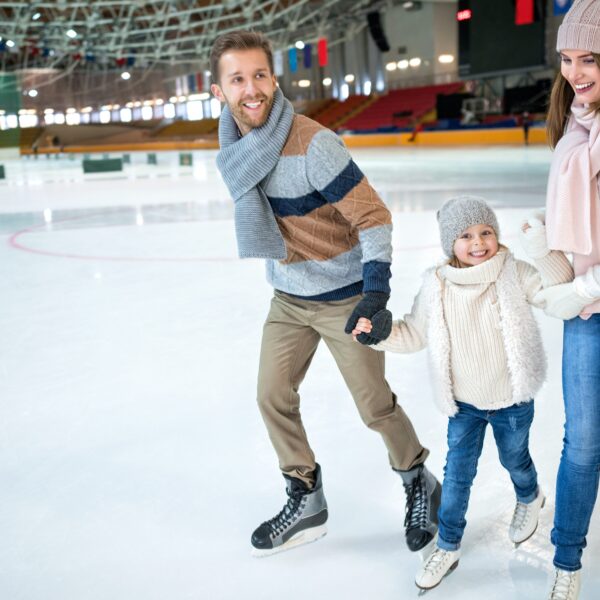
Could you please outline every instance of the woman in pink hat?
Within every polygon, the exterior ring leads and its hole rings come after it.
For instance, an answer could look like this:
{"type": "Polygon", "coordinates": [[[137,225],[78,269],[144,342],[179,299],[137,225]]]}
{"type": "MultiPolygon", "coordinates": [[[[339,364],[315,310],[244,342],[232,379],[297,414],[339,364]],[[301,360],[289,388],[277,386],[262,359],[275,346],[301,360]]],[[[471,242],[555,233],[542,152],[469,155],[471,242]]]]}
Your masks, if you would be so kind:
{"type": "Polygon", "coordinates": [[[556,569],[549,600],[577,600],[580,588],[581,558],[598,492],[600,471],[600,152],[600,0],[575,0],[558,31],[557,47],[561,60],[561,69],[553,87],[547,123],[550,142],[554,150],[548,185],[546,221],[548,247],[572,253],[575,277],[573,282],[546,289],[539,294],[546,300],[546,313],[564,320],[563,371],[563,389],[566,418],[563,449],[557,479],[555,518],[551,538],[555,548],[554,565],[556,569]]]}

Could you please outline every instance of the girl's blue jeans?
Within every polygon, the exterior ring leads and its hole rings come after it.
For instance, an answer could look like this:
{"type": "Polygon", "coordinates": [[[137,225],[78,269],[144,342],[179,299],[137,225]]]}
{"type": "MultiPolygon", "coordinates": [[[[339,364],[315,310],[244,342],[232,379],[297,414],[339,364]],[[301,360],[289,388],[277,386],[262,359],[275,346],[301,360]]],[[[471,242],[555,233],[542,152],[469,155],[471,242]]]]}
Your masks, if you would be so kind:
{"type": "Polygon", "coordinates": [[[557,478],[555,518],[551,538],[555,548],[554,566],[571,572],[580,569],[582,552],[586,545],[586,537],[597,496],[600,473],[600,314],[596,314],[586,321],[577,317],[564,323],[563,362],[563,390],[566,421],[564,431],[563,448],[557,478]]]}
{"type": "Polygon", "coordinates": [[[534,405],[532,401],[498,410],[480,410],[469,404],[458,402],[459,412],[448,421],[448,451],[443,482],[441,504],[438,514],[439,518],[438,547],[447,550],[459,549],[466,524],[466,516],[471,487],[477,471],[477,463],[481,454],[487,424],[491,425],[498,450],[501,463],[509,473],[515,489],[518,501],[530,504],[538,495],[537,473],[529,452],[528,444],[530,427],[534,416],[534,405]]]}

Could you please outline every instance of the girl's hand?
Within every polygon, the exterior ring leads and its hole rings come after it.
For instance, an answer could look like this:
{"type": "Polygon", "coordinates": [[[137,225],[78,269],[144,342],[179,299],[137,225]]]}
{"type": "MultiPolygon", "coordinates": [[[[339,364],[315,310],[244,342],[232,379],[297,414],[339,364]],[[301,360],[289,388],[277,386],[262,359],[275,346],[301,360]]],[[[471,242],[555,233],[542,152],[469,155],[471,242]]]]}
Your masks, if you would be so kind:
{"type": "Polygon", "coordinates": [[[529,257],[533,259],[540,259],[547,255],[550,251],[547,244],[546,235],[546,230],[544,222],[544,215],[537,213],[530,217],[527,221],[523,223],[519,235],[522,246],[529,257]]]}
{"type": "Polygon", "coordinates": [[[364,317],[360,317],[355,327],[352,332],[353,337],[356,342],[356,336],[361,333],[365,333],[367,334],[371,333],[372,329],[372,324],[370,320],[364,317]]]}

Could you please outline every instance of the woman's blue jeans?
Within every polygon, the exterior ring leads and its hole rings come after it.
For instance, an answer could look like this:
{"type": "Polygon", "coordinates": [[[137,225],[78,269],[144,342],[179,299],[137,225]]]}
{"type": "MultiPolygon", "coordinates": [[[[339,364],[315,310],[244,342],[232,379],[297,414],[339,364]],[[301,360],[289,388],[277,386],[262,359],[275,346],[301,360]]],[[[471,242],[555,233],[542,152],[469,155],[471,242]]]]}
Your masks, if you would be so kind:
{"type": "Polygon", "coordinates": [[[446,550],[455,550],[459,548],[466,524],[465,518],[472,484],[476,474],[478,460],[481,454],[487,423],[491,425],[498,450],[501,464],[508,470],[519,502],[530,503],[537,497],[538,490],[537,475],[528,447],[530,427],[534,416],[534,405],[531,401],[499,410],[480,410],[469,404],[458,402],[459,412],[448,421],[448,451],[442,488],[441,506],[438,513],[439,519],[438,546],[446,550]]]}
{"type": "Polygon", "coordinates": [[[551,539],[555,547],[554,566],[571,572],[580,569],[582,552],[586,545],[586,537],[598,492],[600,472],[600,314],[596,314],[586,321],[577,317],[564,323],[563,362],[563,390],[566,420],[562,454],[557,479],[555,519],[551,539]]]}

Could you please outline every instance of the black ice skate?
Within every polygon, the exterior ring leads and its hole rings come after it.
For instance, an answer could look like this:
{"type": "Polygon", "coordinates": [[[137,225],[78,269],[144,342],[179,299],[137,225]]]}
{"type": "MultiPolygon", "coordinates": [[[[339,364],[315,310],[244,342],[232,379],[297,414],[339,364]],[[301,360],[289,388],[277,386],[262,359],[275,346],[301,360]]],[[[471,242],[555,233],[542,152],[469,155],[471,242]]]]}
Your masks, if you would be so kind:
{"type": "Polygon", "coordinates": [[[398,471],[403,479],[406,496],[405,532],[406,542],[409,549],[414,552],[422,550],[433,540],[438,528],[438,510],[441,499],[441,485],[437,480],[427,469],[423,464],[408,471],[398,471]]]}
{"type": "Polygon", "coordinates": [[[266,556],[314,541],[325,535],[327,531],[325,523],[328,517],[327,503],[323,492],[320,468],[318,464],[314,472],[315,478],[315,485],[311,491],[302,480],[284,475],[286,482],[286,492],[289,498],[285,506],[276,516],[260,525],[252,535],[251,542],[253,547],[252,554],[258,557],[266,556]]]}

